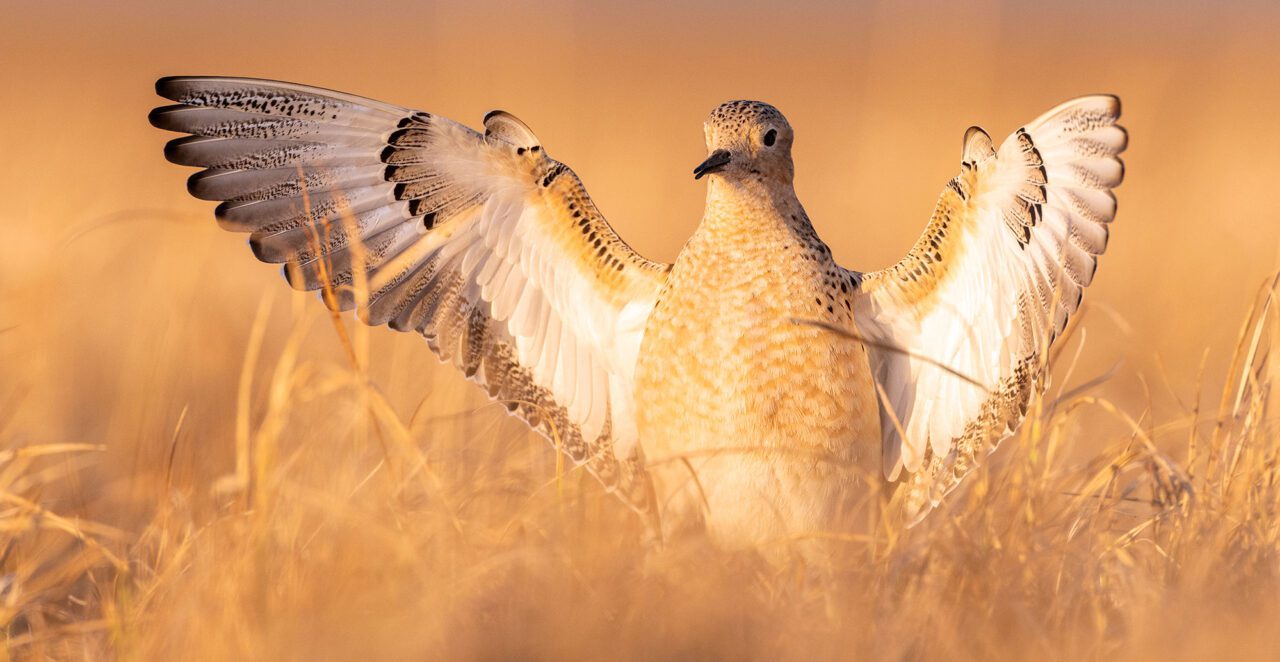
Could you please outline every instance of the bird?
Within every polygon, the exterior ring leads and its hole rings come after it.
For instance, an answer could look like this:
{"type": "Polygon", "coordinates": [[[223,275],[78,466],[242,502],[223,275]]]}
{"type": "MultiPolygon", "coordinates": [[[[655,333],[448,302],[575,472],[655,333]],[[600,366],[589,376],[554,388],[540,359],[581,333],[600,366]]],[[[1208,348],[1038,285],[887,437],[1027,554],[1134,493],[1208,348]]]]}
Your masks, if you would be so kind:
{"type": "Polygon", "coordinates": [[[692,173],[708,187],[702,219],[672,264],[647,259],[631,248],[602,216],[575,171],[553,159],[529,126],[505,110],[489,112],[480,131],[436,114],[317,87],[251,78],[179,76],[157,80],[156,93],[171,102],[149,113],[154,127],[186,134],[165,144],[169,162],[201,169],[187,180],[192,196],[213,202],[220,227],[245,234],[257,259],[279,265],[293,289],[319,290],[326,305],[370,324],[422,335],[430,349],[595,477],[665,539],[698,531],[726,550],[757,547],[850,527],[872,495],[886,495],[905,524],[918,523],[1002,441],[1015,434],[1033,397],[1045,387],[1050,348],[1076,312],[1108,243],[1128,138],[1115,95],[1087,95],[1056,106],[997,144],[976,125],[963,136],[960,172],[946,184],[924,231],[905,256],[887,269],[862,272],[838,265],[795,194],[794,130],[780,111],[765,102],[738,100],[716,106],[703,124],[707,155],[692,173]]]}

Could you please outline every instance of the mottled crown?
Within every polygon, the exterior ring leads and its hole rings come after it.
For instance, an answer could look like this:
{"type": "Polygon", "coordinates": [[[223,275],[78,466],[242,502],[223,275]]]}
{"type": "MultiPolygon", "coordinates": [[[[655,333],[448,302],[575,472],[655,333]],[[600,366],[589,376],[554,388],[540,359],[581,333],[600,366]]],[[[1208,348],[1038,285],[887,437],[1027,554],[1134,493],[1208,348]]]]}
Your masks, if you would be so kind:
{"type": "Polygon", "coordinates": [[[721,130],[734,129],[741,129],[749,125],[774,124],[780,127],[790,128],[789,124],[781,112],[771,105],[760,101],[742,100],[737,100],[723,103],[712,111],[708,119],[708,124],[713,125],[721,130]]]}

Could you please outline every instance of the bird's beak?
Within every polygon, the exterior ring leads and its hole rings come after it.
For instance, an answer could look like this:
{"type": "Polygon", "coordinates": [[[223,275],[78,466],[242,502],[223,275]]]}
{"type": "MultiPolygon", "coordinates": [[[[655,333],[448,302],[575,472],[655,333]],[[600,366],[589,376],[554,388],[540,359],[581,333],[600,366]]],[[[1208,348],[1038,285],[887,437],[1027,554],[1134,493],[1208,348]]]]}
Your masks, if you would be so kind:
{"type": "Polygon", "coordinates": [[[717,149],[705,160],[692,171],[696,180],[704,176],[722,170],[731,160],[731,155],[727,150],[721,149],[717,149]]]}

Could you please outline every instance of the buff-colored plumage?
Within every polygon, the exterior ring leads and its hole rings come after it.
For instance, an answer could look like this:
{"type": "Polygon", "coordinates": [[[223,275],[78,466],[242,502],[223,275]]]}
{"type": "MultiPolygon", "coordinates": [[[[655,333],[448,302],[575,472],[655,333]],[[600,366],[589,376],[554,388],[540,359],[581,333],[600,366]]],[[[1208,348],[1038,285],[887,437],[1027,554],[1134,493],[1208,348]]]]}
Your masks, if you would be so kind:
{"type": "Polygon", "coordinates": [[[637,369],[636,395],[640,435],[668,532],[704,520],[714,540],[731,547],[776,543],[802,534],[835,529],[851,516],[870,479],[879,480],[879,450],[872,441],[880,434],[877,407],[864,347],[801,319],[852,328],[856,277],[835,264],[830,251],[817,236],[791,185],[791,129],[777,111],[763,104],[741,102],[721,107],[707,123],[708,151],[724,149],[734,157],[728,166],[710,177],[705,217],[676,261],[648,325],[637,369]],[[764,146],[763,134],[775,130],[774,145],[764,146]]]}
{"type": "Polygon", "coordinates": [[[189,181],[196,197],[221,201],[216,214],[225,228],[246,233],[258,258],[282,264],[294,287],[322,290],[329,305],[357,311],[366,322],[423,333],[432,349],[560,447],[667,535],[703,528],[724,547],[751,547],[848,530],[865,510],[867,497],[906,480],[898,502],[908,518],[919,518],[1018,423],[1042,377],[1047,349],[1079,302],[1107,242],[1125,140],[1114,97],[1086,97],[1053,109],[997,147],[976,127],[965,136],[962,172],[944,191],[930,225],[907,257],[886,271],[864,274],[840,268],[818,236],[793,190],[792,128],[776,109],[760,102],[730,102],[717,108],[705,124],[709,158],[696,172],[710,179],[704,220],[672,266],[649,261],[630,249],[599,214],[576,174],[551,158],[531,130],[509,113],[490,113],[482,134],[444,118],[350,95],[287,83],[235,78],[167,78],[157,84],[158,93],[178,103],[152,111],[153,124],[192,135],[171,142],[165,154],[176,163],[204,168],[189,181]]]}

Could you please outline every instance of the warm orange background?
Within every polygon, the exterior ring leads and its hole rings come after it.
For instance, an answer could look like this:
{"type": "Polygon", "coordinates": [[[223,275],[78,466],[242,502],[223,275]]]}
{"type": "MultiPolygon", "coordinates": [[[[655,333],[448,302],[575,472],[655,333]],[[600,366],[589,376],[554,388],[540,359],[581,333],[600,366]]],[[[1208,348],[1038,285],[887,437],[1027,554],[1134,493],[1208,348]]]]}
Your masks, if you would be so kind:
{"type": "MultiPolygon", "coordinates": [[[[704,156],[700,125],[708,110],[728,98],[759,98],[781,107],[797,130],[797,187],[819,230],[844,265],[871,271],[901,256],[922,228],[940,189],[958,169],[961,137],[968,124],[982,124],[998,139],[1063,99],[1094,91],[1120,94],[1132,141],[1111,246],[1089,295],[1088,339],[1077,383],[1123,359],[1112,397],[1172,404],[1156,356],[1178,396],[1191,397],[1204,350],[1211,350],[1206,388],[1220,382],[1231,343],[1258,283],[1276,266],[1280,219],[1272,194],[1279,180],[1280,8],[1270,3],[1104,2],[1050,8],[1047,3],[867,3],[657,2],[634,6],[615,2],[463,3],[448,7],[425,2],[216,2],[186,3],[129,1],[106,3],[56,1],[8,3],[0,30],[0,229],[0,353],[7,398],[23,407],[17,428],[34,440],[73,438],[96,442],[155,435],[160,449],[181,408],[190,405],[194,424],[227,431],[245,339],[261,296],[274,292],[277,312],[287,298],[273,268],[255,263],[240,238],[217,229],[208,204],[188,198],[182,183],[191,172],[162,160],[167,135],[146,124],[154,78],[170,74],[222,74],[270,77],[331,87],[435,112],[476,125],[486,109],[509,109],[534,127],[553,155],[573,166],[622,236],[648,256],[671,261],[699,219],[705,183],[693,181],[689,170],[704,156]]],[[[427,380],[435,365],[419,338],[374,333],[374,375],[407,412],[434,389],[465,392],[460,379],[427,380]]],[[[338,356],[331,328],[318,323],[309,349],[311,358],[338,356]]],[[[278,318],[269,339],[288,330],[278,318]]]]}

